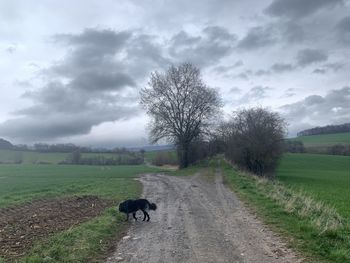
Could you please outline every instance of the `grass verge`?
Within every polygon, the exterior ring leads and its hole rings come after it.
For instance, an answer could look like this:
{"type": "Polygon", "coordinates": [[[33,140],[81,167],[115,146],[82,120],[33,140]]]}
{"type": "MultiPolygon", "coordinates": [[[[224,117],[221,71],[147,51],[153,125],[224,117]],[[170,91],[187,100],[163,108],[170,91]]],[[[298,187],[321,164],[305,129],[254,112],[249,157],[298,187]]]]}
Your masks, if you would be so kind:
{"type": "Polygon", "coordinates": [[[50,262],[54,263],[65,262],[104,262],[104,257],[103,256],[111,247],[112,241],[120,238],[126,230],[127,225],[124,221],[124,217],[118,213],[115,209],[110,208],[101,216],[90,221],[51,237],[46,243],[38,243],[33,249],[29,256],[24,258],[19,262],[26,263],[39,263],[50,262]]]}
{"type": "Polygon", "coordinates": [[[291,245],[304,253],[307,258],[312,259],[317,259],[317,262],[337,262],[341,263],[350,262],[350,228],[347,220],[340,216],[335,209],[320,202],[314,200],[304,193],[295,191],[282,184],[277,181],[273,182],[240,172],[221,159],[220,165],[224,175],[225,181],[231,188],[261,216],[267,224],[287,238],[291,245]]]}

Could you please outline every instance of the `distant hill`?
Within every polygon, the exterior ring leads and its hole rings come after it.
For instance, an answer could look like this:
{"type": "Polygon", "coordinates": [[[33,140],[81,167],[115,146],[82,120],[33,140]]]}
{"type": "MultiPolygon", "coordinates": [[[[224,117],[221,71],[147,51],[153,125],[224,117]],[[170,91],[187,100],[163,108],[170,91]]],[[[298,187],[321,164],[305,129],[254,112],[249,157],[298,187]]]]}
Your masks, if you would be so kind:
{"type": "Polygon", "coordinates": [[[320,127],[316,127],[298,132],[297,136],[299,137],[301,136],[320,135],[324,134],[328,134],[345,133],[350,132],[350,123],[343,123],[345,124],[335,125],[329,125],[320,127]]]}
{"type": "Polygon", "coordinates": [[[151,151],[165,151],[174,150],[175,148],[175,146],[173,145],[147,145],[149,146],[135,147],[128,147],[127,150],[132,151],[136,151],[145,150],[146,152],[151,151]]]}
{"type": "Polygon", "coordinates": [[[326,147],[335,145],[340,144],[345,145],[349,145],[350,143],[350,132],[345,132],[347,133],[338,133],[328,134],[314,135],[302,136],[294,138],[290,140],[302,141],[305,147],[309,148],[310,147],[326,147]]]}
{"type": "Polygon", "coordinates": [[[7,150],[12,149],[14,148],[13,144],[8,141],[4,139],[0,138],[0,149],[2,149],[7,150]]]}

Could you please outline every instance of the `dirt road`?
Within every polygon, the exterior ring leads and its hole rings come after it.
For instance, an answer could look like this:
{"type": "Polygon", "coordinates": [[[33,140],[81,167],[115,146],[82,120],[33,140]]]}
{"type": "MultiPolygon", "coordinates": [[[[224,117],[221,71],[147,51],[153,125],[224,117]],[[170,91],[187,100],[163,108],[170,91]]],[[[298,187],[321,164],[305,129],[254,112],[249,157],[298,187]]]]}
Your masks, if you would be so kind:
{"type": "Polygon", "coordinates": [[[218,169],[214,178],[209,179],[199,175],[188,177],[174,177],[157,174],[149,174],[140,178],[144,188],[143,196],[158,204],[158,210],[150,212],[151,222],[144,222],[140,220],[133,222],[128,234],[118,243],[116,252],[107,260],[107,263],[122,262],[147,262],[151,263],[162,262],[254,262],[264,263],[285,262],[302,262],[275,234],[270,231],[250,213],[231,191],[223,185],[221,173],[218,169]]]}

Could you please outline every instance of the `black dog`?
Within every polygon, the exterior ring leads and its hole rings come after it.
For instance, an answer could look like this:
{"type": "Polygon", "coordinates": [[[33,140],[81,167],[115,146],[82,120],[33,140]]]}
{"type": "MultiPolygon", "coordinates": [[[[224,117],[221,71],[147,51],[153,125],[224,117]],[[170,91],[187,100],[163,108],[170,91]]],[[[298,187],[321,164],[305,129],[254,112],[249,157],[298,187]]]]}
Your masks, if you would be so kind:
{"type": "Polygon", "coordinates": [[[156,210],[157,208],[156,204],[154,203],[150,203],[148,200],[144,199],[139,199],[135,200],[127,200],[119,204],[119,211],[124,213],[127,214],[126,222],[129,218],[129,214],[132,213],[134,218],[137,222],[136,213],[139,209],[143,212],[144,216],[143,220],[144,222],[147,216],[147,221],[151,220],[150,219],[150,217],[146,210],[156,210]]]}

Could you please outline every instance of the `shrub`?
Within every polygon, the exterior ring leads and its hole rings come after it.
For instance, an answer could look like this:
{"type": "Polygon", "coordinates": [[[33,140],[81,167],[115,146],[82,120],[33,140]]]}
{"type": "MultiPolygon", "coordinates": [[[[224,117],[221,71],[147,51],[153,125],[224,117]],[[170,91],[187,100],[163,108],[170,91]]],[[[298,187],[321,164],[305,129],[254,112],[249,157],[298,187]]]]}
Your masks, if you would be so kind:
{"type": "Polygon", "coordinates": [[[240,167],[260,176],[272,176],[283,153],[284,147],[285,121],[276,113],[271,112],[263,108],[253,108],[246,110],[240,110],[233,115],[230,121],[226,124],[224,137],[225,137],[226,146],[225,157],[240,167]]]}

